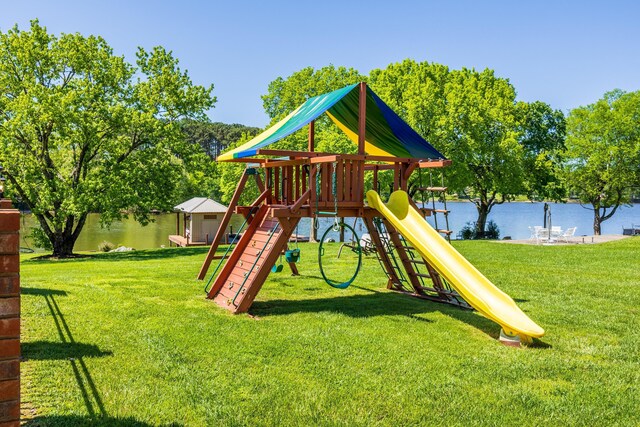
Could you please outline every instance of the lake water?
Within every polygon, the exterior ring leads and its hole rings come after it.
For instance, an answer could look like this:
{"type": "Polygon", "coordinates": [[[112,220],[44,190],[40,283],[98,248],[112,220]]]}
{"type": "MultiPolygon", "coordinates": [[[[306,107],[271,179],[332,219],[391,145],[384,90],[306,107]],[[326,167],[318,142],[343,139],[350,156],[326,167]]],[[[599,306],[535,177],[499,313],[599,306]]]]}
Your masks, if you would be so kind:
{"type": "MultiPolygon", "coordinates": [[[[101,228],[99,222],[99,214],[90,214],[75,246],[75,251],[95,251],[101,242],[108,241],[118,246],[122,245],[139,249],[156,248],[169,245],[168,235],[176,233],[176,214],[160,214],[152,216],[155,221],[143,227],[131,219],[113,223],[109,229],[101,228]]],[[[499,226],[501,238],[508,235],[515,239],[525,239],[529,237],[528,226],[543,225],[543,203],[516,202],[495,206],[489,216],[499,226]]],[[[553,226],[560,226],[564,229],[576,226],[576,236],[593,234],[592,221],[592,212],[575,203],[550,205],[553,226]]],[[[636,204],[631,207],[621,207],[612,218],[602,224],[602,234],[622,234],[622,227],[629,227],[633,224],[640,224],[640,204],[636,204]]],[[[451,212],[449,216],[449,226],[455,237],[467,222],[473,222],[477,217],[476,206],[469,202],[447,202],[448,208],[451,212]]],[[[30,215],[24,215],[22,221],[21,246],[33,248],[33,242],[27,237],[36,220],[30,215]]],[[[308,236],[310,227],[310,218],[303,218],[299,226],[298,234],[308,236]]],[[[330,218],[321,218],[318,229],[318,237],[334,220],[330,218]]],[[[237,230],[243,221],[242,217],[235,215],[232,221],[233,230],[237,230]]],[[[362,222],[358,220],[355,227],[358,235],[367,231],[362,222]]],[[[332,232],[328,235],[337,240],[337,234],[332,232]]],[[[439,227],[443,226],[441,221],[443,217],[438,215],[439,227]]],[[[353,219],[346,219],[349,225],[353,224],[353,219]]],[[[428,220],[433,226],[433,218],[428,220]]],[[[441,204],[435,206],[441,208],[441,204]]]]}

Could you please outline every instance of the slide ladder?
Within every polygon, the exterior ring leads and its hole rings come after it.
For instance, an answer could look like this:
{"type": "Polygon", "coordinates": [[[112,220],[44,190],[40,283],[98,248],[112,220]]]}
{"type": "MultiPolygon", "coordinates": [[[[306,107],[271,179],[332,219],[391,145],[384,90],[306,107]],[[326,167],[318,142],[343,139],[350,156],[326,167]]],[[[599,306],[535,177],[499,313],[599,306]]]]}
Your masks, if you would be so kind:
{"type": "Polygon", "coordinates": [[[391,288],[403,292],[410,293],[418,297],[470,309],[471,307],[437,272],[430,263],[417,253],[414,247],[410,245],[402,235],[385,219],[375,218],[374,221],[383,244],[383,248],[388,257],[395,276],[390,272],[377,252],[378,258],[390,281],[395,282],[391,288]],[[394,281],[394,276],[399,279],[394,281]]]}
{"type": "Polygon", "coordinates": [[[270,206],[263,205],[249,225],[236,245],[208,292],[207,297],[214,300],[220,306],[234,313],[246,312],[265,281],[271,269],[286,246],[292,229],[290,226],[286,232],[277,219],[267,215],[270,206]]]}
{"type": "Polygon", "coordinates": [[[486,317],[502,326],[502,335],[517,338],[522,342],[529,342],[544,335],[544,330],[529,318],[517,305],[512,298],[495,286],[437,232],[410,203],[406,192],[399,190],[391,195],[388,203],[384,204],[375,190],[367,192],[368,205],[377,210],[420,255],[428,265],[470,305],[486,317]]]}

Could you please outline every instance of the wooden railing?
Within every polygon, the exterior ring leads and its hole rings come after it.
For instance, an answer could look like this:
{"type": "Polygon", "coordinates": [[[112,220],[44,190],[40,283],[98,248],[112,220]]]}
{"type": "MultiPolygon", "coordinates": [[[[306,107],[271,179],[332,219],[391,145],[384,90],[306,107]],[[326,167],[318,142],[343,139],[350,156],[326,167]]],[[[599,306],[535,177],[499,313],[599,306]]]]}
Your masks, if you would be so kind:
{"type": "Polygon", "coordinates": [[[267,200],[269,204],[289,206],[295,211],[305,204],[323,211],[334,211],[336,207],[341,208],[355,208],[363,206],[364,192],[364,168],[365,161],[351,156],[342,156],[338,155],[305,159],[270,161],[263,163],[266,173],[267,200]]]}

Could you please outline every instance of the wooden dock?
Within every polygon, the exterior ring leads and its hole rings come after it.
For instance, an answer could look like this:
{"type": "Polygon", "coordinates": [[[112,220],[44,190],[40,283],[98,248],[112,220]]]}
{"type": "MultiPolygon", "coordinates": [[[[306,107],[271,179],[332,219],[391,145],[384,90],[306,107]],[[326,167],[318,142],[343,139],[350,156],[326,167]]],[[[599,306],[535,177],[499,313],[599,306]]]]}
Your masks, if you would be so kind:
{"type": "Polygon", "coordinates": [[[204,246],[208,246],[210,244],[208,243],[203,241],[199,242],[188,242],[187,238],[183,236],[179,235],[169,235],[168,239],[169,237],[170,245],[171,243],[175,244],[180,247],[204,246]]]}

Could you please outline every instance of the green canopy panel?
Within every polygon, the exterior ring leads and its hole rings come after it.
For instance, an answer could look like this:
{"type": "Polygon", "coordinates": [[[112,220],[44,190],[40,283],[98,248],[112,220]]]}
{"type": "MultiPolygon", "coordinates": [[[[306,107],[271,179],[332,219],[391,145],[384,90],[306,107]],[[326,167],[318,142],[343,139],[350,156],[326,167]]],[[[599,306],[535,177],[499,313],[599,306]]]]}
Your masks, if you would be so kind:
{"type": "MultiPolygon", "coordinates": [[[[218,161],[232,160],[256,155],[258,150],[287,137],[319,117],[322,113],[327,113],[330,118],[354,143],[358,143],[359,84],[354,84],[338,90],[311,98],[283,119],[248,142],[217,157],[218,161]]],[[[447,159],[406,123],[367,86],[366,99],[366,121],[365,150],[366,154],[407,158],[430,159],[447,159]]]]}

